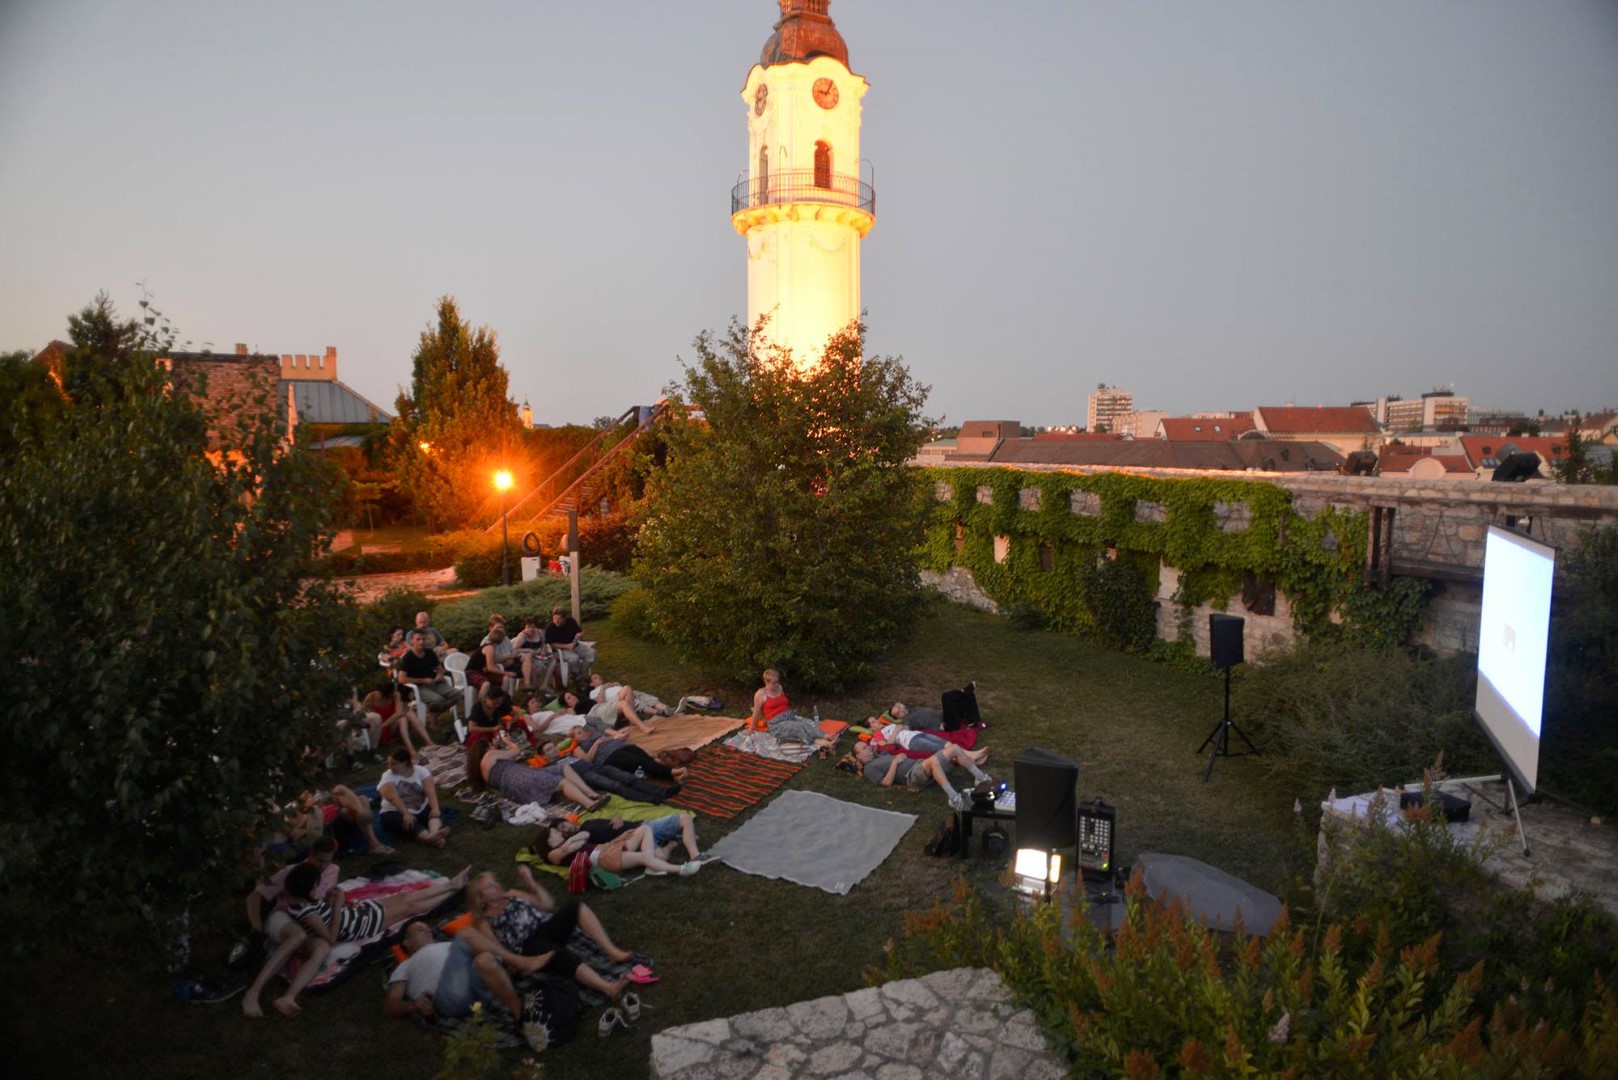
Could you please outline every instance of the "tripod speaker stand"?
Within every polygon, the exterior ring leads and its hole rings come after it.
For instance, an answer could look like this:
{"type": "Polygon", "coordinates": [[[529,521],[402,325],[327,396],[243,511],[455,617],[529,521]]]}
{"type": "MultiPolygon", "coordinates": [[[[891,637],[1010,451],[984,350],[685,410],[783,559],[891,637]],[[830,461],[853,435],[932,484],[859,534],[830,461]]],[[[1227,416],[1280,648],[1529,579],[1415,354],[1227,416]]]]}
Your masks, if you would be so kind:
{"type": "Polygon", "coordinates": [[[1231,669],[1236,665],[1244,662],[1244,645],[1243,632],[1245,620],[1240,617],[1214,613],[1210,617],[1210,656],[1215,666],[1224,672],[1224,708],[1222,718],[1195,752],[1200,754],[1211,746],[1203,782],[1209,782],[1216,758],[1259,754],[1256,747],[1233,720],[1230,711],[1230,689],[1231,669]],[[1231,751],[1230,736],[1233,731],[1248,748],[1244,751],[1231,751]]]}

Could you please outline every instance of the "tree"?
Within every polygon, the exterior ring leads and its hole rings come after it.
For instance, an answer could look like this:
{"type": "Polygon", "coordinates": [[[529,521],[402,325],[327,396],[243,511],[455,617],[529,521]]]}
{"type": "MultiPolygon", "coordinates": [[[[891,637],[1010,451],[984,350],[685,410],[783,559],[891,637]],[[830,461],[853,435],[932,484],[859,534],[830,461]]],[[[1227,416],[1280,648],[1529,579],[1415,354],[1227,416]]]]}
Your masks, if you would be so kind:
{"type": "Polygon", "coordinates": [[[498,499],[492,495],[492,472],[508,463],[504,456],[515,449],[521,427],[515,405],[508,399],[508,375],[500,364],[496,335],[485,326],[474,330],[461,317],[453,297],[439,299],[436,324],[423,331],[414,358],[411,390],[397,398],[397,415],[390,432],[390,457],[403,485],[435,528],[488,524],[479,515],[498,515],[498,499]]]}
{"type": "MultiPolygon", "coordinates": [[[[191,397],[171,391],[167,372],[138,341],[107,371],[82,370],[78,397],[58,400],[63,416],[16,443],[0,479],[0,659],[7,671],[7,705],[0,713],[0,750],[6,758],[6,798],[17,811],[0,817],[0,905],[50,918],[54,933],[95,935],[120,927],[135,907],[160,923],[232,888],[267,821],[264,808],[296,796],[305,747],[325,751],[350,682],[339,669],[353,607],[311,574],[312,559],[330,540],[332,476],[316,456],[285,443],[272,396],[225,436],[234,453],[208,456],[208,421],[191,397]]],[[[13,412],[5,418],[12,433],[31,419],[13,412]]]]}
{"type": "Polygon", "coordinates": [[[907,638],[920,597],[916,552],[922,509],[917,473],[908,467],[930,422],[919,414],[928,390],[914,382],[898,358],[863,358],[863,326],[856,324],[829,342],[819,367],[802,374],[785,353],[735,325],[722,340],[704,332],[682,382],[670,387],[667,467],[651,483],[645,525],[638,538],[635,576],[649,592],[651,628],[683,655],[735,678],[751,680],[767,665],[779,668],[801,686],[835,688],[860,679],[881,649],[907,638]],[[702,413],[694,420],[680,406],[688,402],[702,413]]]}

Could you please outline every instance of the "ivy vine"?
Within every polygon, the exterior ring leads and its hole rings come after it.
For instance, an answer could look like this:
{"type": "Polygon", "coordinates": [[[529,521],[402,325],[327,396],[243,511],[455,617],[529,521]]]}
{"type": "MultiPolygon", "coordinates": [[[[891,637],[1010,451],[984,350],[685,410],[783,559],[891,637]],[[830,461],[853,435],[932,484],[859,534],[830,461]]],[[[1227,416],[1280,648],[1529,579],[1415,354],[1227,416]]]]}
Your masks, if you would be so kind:
{"type": "Polygon", "coordinates": [[[1381,601],[1362,582],[1367,532],[1367,513],[1329,506],[1309,518],[1297,512],[1286,489],[1265,481],[1234,478],[1162,478],[1125,474],[1036,473],[994,468],[923,469],[933,498],[919,555],[923,566],[941,573],[953,565],[969,569],[979,587],[999,604],[1034,606],[1056,627],[1135,640],[1141,618],[1140,591],[1148,604],[1157,592],[1162,564],[1180,573],[1175,599],[1182,615],[1205,601],[1218,606],[1240,591],[1248,575],[1278,587],[1290,598],[1295,628],[1306,635],[1324,631],[1346,612],[1353,622],[1368,625],[1384,615],[1397,614],[1402,625],[1418,615],[1422,588],[1405,587],[1381,601]],[[1139,568],[1131,589],[1121,590],[1115,580],[1099,588],[1095,577],[1109,555],[1139,568]],[[1132,616],[1110,609],[1127,604],[1132,616]]]}

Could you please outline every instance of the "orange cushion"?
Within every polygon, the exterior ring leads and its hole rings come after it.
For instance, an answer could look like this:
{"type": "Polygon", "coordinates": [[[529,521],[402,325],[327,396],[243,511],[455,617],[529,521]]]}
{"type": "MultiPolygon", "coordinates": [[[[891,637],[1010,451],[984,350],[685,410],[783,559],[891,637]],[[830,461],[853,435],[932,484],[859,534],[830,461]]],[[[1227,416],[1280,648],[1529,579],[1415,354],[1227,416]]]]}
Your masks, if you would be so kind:
{"type": "Polygon", "coordinates": [[[446,934],[454,935],[464,928],[472,924],[473,916],[471,912],[465,912],[439,928],[446,934]]]}

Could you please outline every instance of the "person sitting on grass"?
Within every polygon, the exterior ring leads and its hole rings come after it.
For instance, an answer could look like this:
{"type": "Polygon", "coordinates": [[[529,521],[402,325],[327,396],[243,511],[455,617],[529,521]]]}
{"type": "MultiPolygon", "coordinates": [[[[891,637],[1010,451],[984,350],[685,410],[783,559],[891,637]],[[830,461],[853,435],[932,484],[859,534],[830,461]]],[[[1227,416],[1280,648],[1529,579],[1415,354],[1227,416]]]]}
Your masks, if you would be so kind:
{"type": "Polygon", "coordinates": [[[382,825],[396,835],[405,835],[440,848],[448,840],[449,830],[443,824],[436,784],[430,770],[416,762],[410,750],[400,748],[391,755],[389,764],[378,783],[379,793],[386,804],[380,815],[382,825]]]}
{"type": "Polygon", "coordinates": [[[508,799],[519,804],[548,804],[558,790],[566,798],[588,809],[598,808],[606,802],[607,796],[593,789],[578,773],[570,763],[564,760],[536,768],[524,763],[525,753],[502,734],[496,747],[485,741],[469,742],[467,746],[467,778],[474,791],[480,792],[491,787],[508,799]]]}
{"type": "Polygon", "coordinates": [[[432,926],[421,918],[407,923],[400,943],[407,956],[388,976],[383,1014],[395,1017],[418,1015],[428,1019],[438,1016],[453,1018],[470,1015],[476,1003],[490,1009],[501,1004],[517,1020],[524,1039],[536,1053],[548,1049],[548,1033],[538,1018],[525,1014],[525,1006],[498,954],[499,943],[472,925],[461,929],[452,941],[436,941],[432,926]]]}
{"type": "Polygon", "coordinates": [[[988,754],[987,747],[971,754],[952,743],[946,743],[943,749],[929,757],[920,759],[897,754],[878,754],[868,742],[860,742],[855,745],[852,755],[838,766],[883,786],[897,787],[913,793],[921,790],[930,784],[937,784],[945,793],[950,805],[958,810],[967,808],[966,798],[950,784],[946,772],[947,766],[954,765],[967,769],[979,783],[992,779],[980,766],[988,754]]]}
{"type": "Polygon", "coordinates": [[[540,886],[527,866],[519,866],[517,873],[525,888],[506,890],[492,873],[479,874],[468,887],[468,906],[474,917],[473,926],[496,943],[495,955],[511,969],[526,974],[542,969],[554,975],[573,979],[582,987],[596,991],[616,1002],[625,996],[627,978],[610,982],[568,949],[575,928],[584,932],[614,963],[627,963],[634,954],[616,946],[591,908],[575,899],[558,908],[548,892],[540,886]]]}
{"type": "Polygon", "coordinates": [[[596,819],[575,824],[565,819],[554,819],[543,828],[540,845],[547,861],[555,865],[568,865],[580,851],[587,852],[592,866],[615,873],[643,867],[649,876],[692,875],[700,869],[693,820],[690,814],[674,814],[644,823],[626,823],[620,816],[607,821],[596,819]],[[684,840],[689,859],[681,864],[670,862],[663,850],[672,855],[678,850],[673,843],[684,840]]]}
{"type": "Polygon", "coordinates": [[[362,834],[369,853],[391,853],[392,849],[382,843],[374,831],[371,806],[345,785],[335,784],[329,791],[303,792],[296,803],[288,807],[286,832],[278,844],[272,843],[271,854],[280,851],[294,853],[306,850],[311,842],[344,824],[362,834]]]}
{"type": "Polygon", "coordinates": [[[469,717],[467,740],[468,745],[476,741],[493,742],[497,734],[520,728],[533,740],[534,734],[525,716],[520,718],[514,707],[509,693],[502,687],[492,685],[480,696],[469,717]]]}
{"type": "Polygon", "coordinates": [[[765,729],[779,741],[806,743],[819,750],[829,750],[835,743],[835,737],[826,735],[812,719],[797,716],[792,710],[778,672],[774,669],[767,669],[762,673],[763,687],[754,694],[750,726],[765,729]]]}
{"type": "Polygon", "coordinates": [[[329,947],[322,939],[312,938],[296,922],[289,911],[285,886],[286,879],[298,865],[313,866],[318,874],[316,888],[323,893],[336,885],[339,879],[339,871],[335,861],[337,842],[329,836],[321,836],[312,843],[304,862],[284,866],[252,889],[247,896],[246,911],[251,930],[270,946],[269,957],[243,995],[243,1013],[252,1018],[262,1018],[261,995],[264,987],[295,953],[303,952],[305,961],[284,995],[271,1004],[285,1015],[295,1015],[299,1010],[296,999],[321,968],[329,947]]]}

